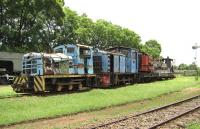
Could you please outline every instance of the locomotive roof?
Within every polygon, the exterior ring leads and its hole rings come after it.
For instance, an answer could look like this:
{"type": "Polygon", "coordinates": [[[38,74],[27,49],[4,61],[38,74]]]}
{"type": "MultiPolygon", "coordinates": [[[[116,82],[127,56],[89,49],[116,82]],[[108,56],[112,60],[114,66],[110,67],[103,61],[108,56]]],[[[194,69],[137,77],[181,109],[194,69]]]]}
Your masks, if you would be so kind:
{"type": "Polygon", "coordinates": [[[94,47],[86,45],[80,44],[76,44],[77,46],[87,48],[92,48],[94,47]]]}
{"type": "Polygon", "coordinates": [[[30,52],[32,53],[28,53],[23,56],[25,57],[29,57],[30,59],[33,58],[40,58],[44,57],[51,58],[55,61],[67,60],[71,60],[73,58],[70,56],[68,56],[61,53],[50,53],[52,54],[46,53],[42,53],[30,52]]]}
{"type": "Polygon", "coordinates": [[[120,49],[126,49],[138,51],[137,49],[133,48],[120,46],[115,46],[117,47],[112,47],[105,50],[107,50],[120,49]]]}
{"type": "Polygon", "coordinates": [[[99,53],[108,54],[114,55],[118,55],[125,56],[124,54],[120,53],[116,52],[118,53],[114,52],[111,52],[102,50],[96,49],[99,53]]]}
{"type": "MultiPolygon", "coordinates": [[[[94,47],[86,45],[80,44],[63,44],[63,45],[64,46],[71,45],[75,45],[82,48],[88,48],[89,49],[94,47]]],[[[63,46],[61,45],[59,45],[55,47],[61,46],[63,46]]]]}

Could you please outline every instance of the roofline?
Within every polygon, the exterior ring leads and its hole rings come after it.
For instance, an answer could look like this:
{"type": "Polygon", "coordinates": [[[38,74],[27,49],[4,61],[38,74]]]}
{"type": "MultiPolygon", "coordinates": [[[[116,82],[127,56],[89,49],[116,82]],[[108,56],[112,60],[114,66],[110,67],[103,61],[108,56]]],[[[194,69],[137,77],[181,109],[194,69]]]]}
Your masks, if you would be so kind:
{"type": "Polygon", "coordinates": [[[133,50],[139,51],[139,50],[135,48],[126,47],[120,46],[116,46],[118,47],[112,47],[105,50],[110,50],[118,48],[128,49],[133,50]]]}
{"type": "Polygon", "coordinates": [[[58,47],[62,45],[64,46],[71,45],[75,45],[79,47],[86,48],[94,48],[91,46],[80,44],[75,44],[69,43],[71,44],[63,44],[55,46],[55,47],[53,48],[58,47]]]}

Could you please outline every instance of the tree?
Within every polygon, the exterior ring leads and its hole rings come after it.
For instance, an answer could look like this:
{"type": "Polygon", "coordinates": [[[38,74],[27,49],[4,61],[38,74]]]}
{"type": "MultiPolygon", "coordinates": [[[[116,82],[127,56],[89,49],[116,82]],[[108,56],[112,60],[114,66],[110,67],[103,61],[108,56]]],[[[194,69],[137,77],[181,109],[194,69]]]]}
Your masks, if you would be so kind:
{"type": "Polygon", "coordinates": [[[78,21],[78,27],[75,31],[76,35],[75,34],[76,43],[79,43],[87,45],[91,45],[92,41],[92,36],[94,23],[93,23],[92,19],[88,18],[86,14],[81,14],[83,15],[79,16],[78,21]]]}
{"type": "Polygon", "coordinates": [[[182,64],[184,63],[180,64],[178,67],[178,70],[188,70],[188,65],[186,64],[182,64]]]}
{"type": "Polygon", "coordinates": [[[59,31],[59,26],[62,25],[62,19],[64,15],[61,5],[63,4],[63,0],[1,0],[0,5],[0,31],[1,35],[0,39],[1,45],[0,49],[6,50],[4,49],[21,52],[30,51],[41,51],[45,50],[48,51],[55,42],[56,36],[56,32],[59,31]]]}
{"type": "Polygon", "coordinates": [[[32,51],[41,52],[51,52],[52,47],[62,44],[75,43],[79,43],[97,47],[101,49],[105,49],[110,47],[119,46],[130,47],[138,49],[144,48],[144,50],[151,53],[156,57],[160,54],[161,48],[157,41],[153,40],[148,41],[144,46],[140,43],[141,41],[140,36],[133,31],[128,29],[104,20],[98,20],[94,23],[92,19],[88,18],[86,14],[80,15],[68,8],[64,7],[64,0],[1,0],[0,3],[0,50],[14,51],[19,52],[27,52],[32,51]]]}
{"type": "Polygon", "coordinates": [[[93,30],[93,35],[92,42],[93,46],[95,46],[103,49],[116,46],[132,47],[138,49],[139,49],[140,44],[139,46],[141,40],[139,35],[138,35],[134,32],[126,28],[122,28],[121,26],[115,25],[110,22],[105,21],[100,19],[95,22],[93,30]]]}
{"type": "Polygon", "coordinates": [[[197,70],[197,64],[196,66],[195,62],[194,62],[188,66],[188,70],[197,70]]]}
{"type": "Polygon", "coordinates": [[[154,40],[150,40],[146,42],[145,43],[145,44],[142,49],[142,51],[150,55],[154,58],[159,58],[160,57],[161,49],[161,45],[157,42],[159,41],[154,40]]]}
{"type": "Polygon", "coordinates": [[[55,45],[63,44],[72,43],[76,43],[76,30],[80,27],[78,26],[79,24],[79,17],[77,13],[66,7],[63,8],[65,16],[63,21],[63,25],[61,27],[60,32],[58,37],[57,42],[55,45]]]}

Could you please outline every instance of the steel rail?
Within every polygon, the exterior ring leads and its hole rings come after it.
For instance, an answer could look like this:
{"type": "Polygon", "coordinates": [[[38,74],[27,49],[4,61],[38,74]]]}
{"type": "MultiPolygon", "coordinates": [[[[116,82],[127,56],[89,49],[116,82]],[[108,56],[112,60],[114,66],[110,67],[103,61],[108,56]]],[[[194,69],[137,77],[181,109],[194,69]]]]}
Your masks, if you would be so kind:
{"type": "Polygon", "coordinates": [[[166,105],[153,109],[140,113],[126,117],[118,120],[112,121],[104,124],[96,125],[98,126],[87,128],[90,129],[95,129],[105,127],[109,125],[110,125],[124,121],[138,116],[153,112],[158,111],[162,109],[168,108],[168,107],[176,105],[189,101],[193,99],[195,99],[199,97],[200,97],[200,95],[198,95],[191,97],[177,102],[170,104],[166,105]]]}
{"type": "Polygon", "coordinates": [[[195,110],[200,109],[200,105],[198,106],[183,113],[175,116],[167,120],[161,122],[147,129],[154,129],[167,123],[169,123],[169,122],[181,117],[195,111],[195,110]]]}

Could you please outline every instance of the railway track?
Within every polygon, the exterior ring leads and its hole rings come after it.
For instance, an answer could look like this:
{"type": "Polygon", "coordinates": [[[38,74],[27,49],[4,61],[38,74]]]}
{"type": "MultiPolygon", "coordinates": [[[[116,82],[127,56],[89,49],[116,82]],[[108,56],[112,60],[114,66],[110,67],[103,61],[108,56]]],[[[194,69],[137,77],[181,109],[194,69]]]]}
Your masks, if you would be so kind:
{"type": "Polygon", "coordinates": [[[137,129],[153,129],[158,128],[163,125],[168,123],[176,119],[200,109],[200,95],[198,95],[193,97],[167,105],[154,109],[141,113],[134,115],[128,116],[115,120],[95,126],[86,127],[86,128],[91,129],[97,129],[101,128],[105,129],[110,128],[127,128],[132,129],[130,128],[137,129]]]}

